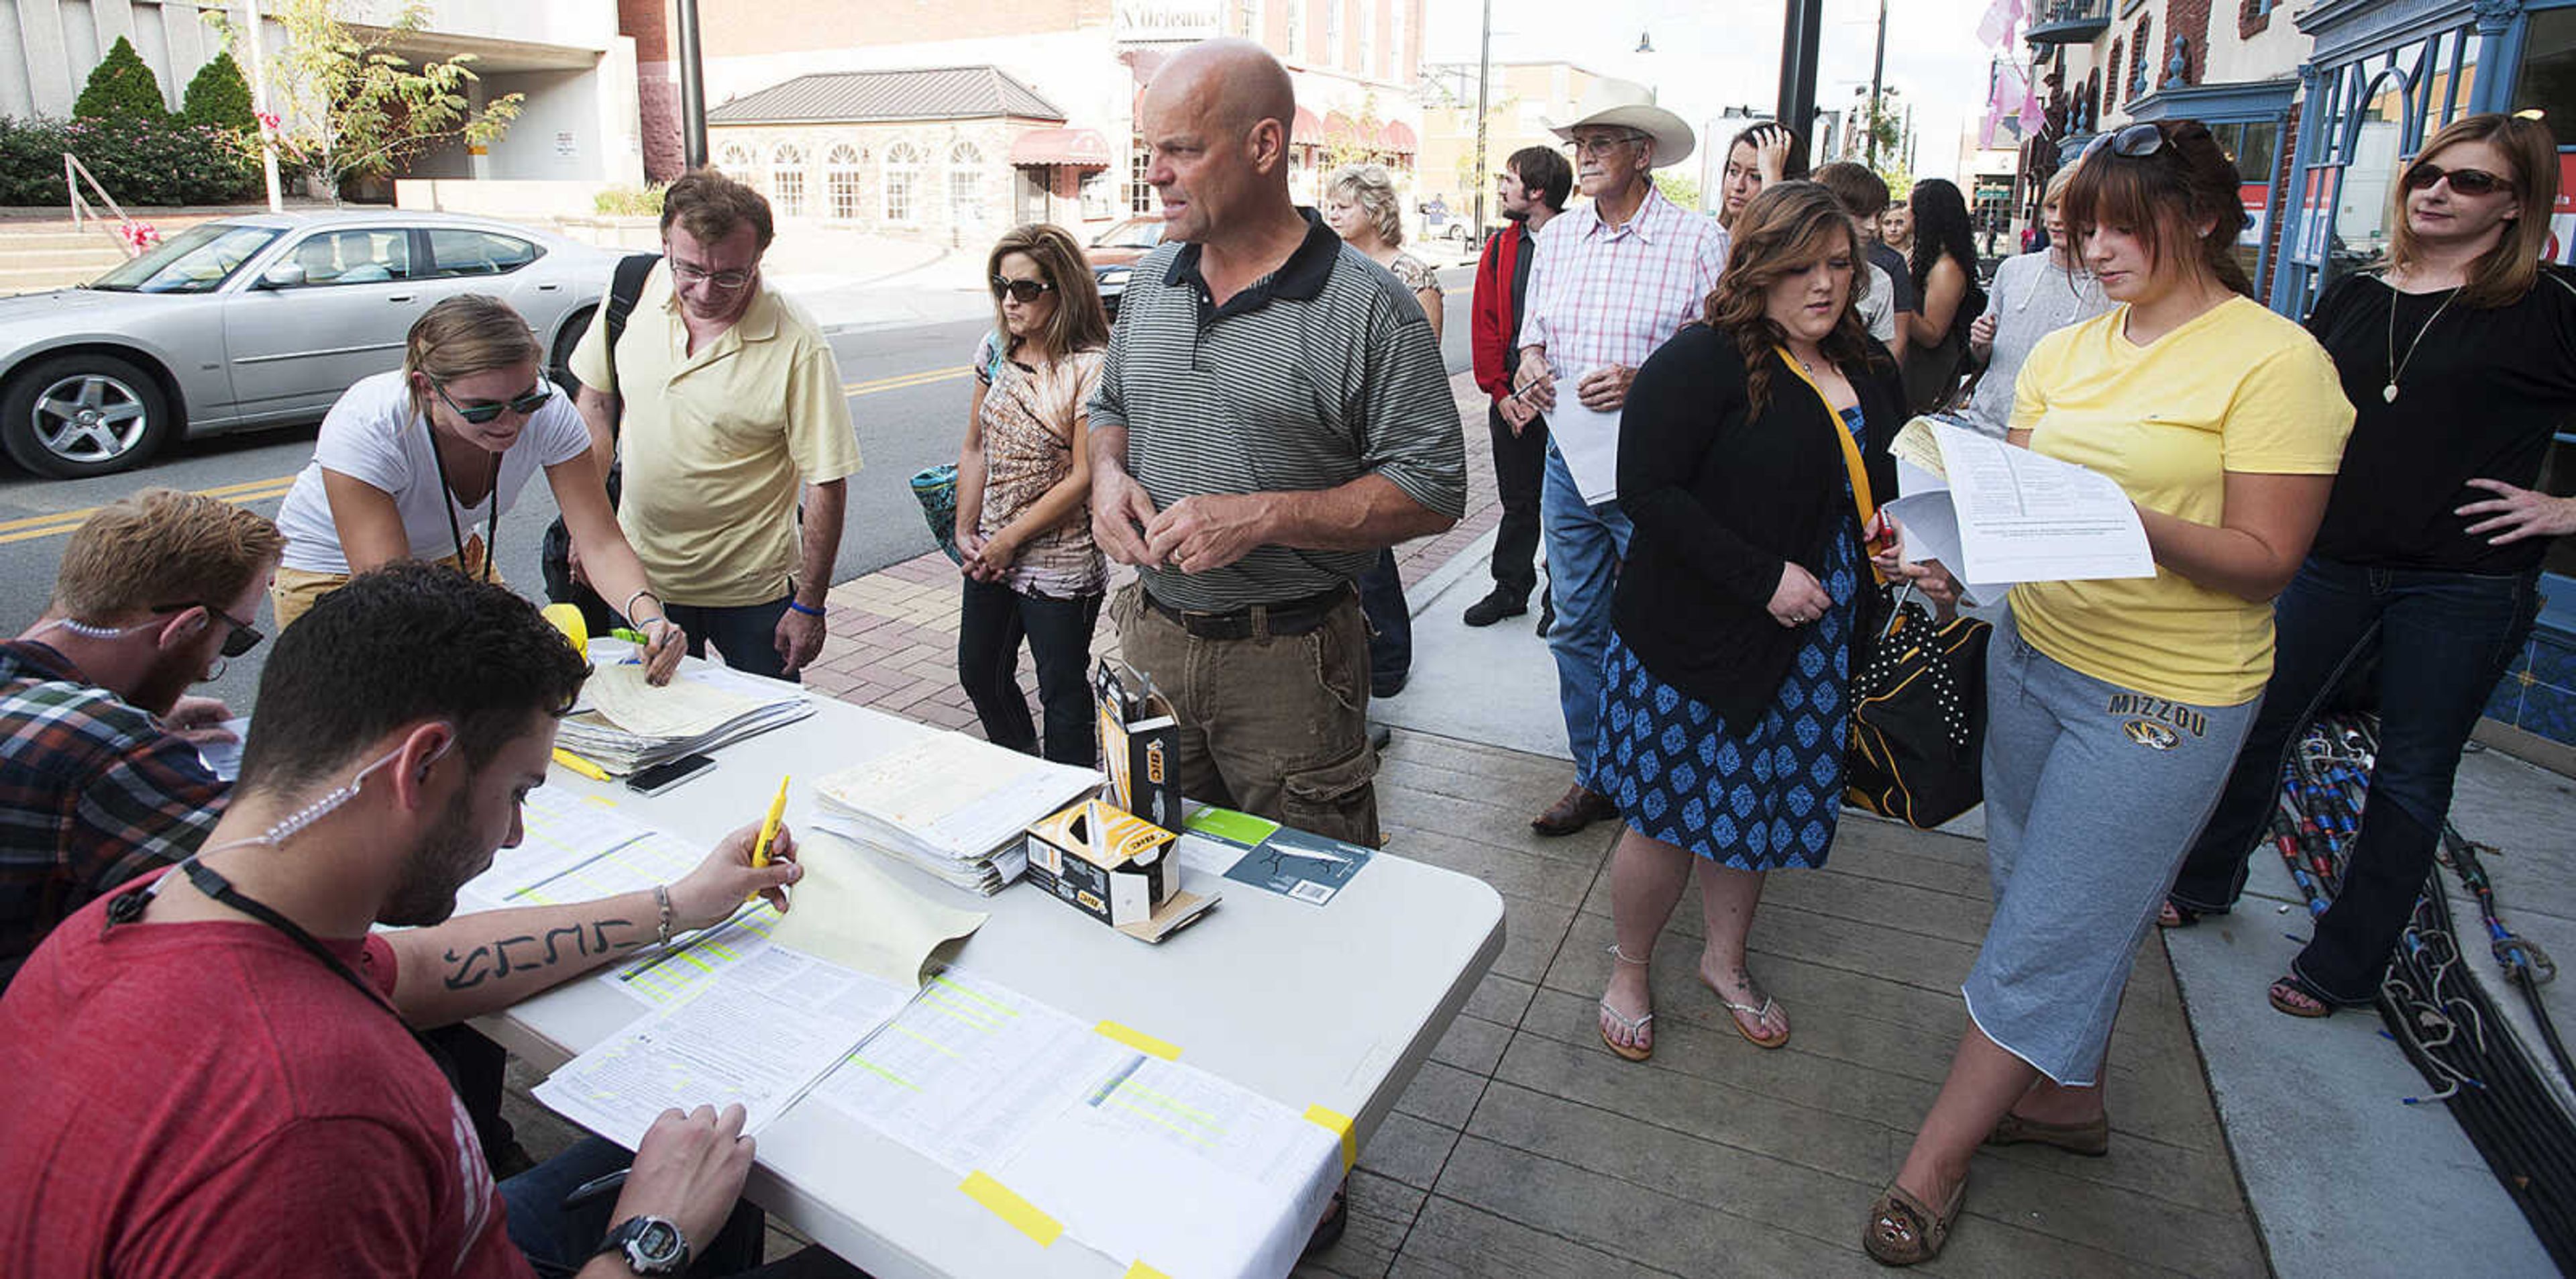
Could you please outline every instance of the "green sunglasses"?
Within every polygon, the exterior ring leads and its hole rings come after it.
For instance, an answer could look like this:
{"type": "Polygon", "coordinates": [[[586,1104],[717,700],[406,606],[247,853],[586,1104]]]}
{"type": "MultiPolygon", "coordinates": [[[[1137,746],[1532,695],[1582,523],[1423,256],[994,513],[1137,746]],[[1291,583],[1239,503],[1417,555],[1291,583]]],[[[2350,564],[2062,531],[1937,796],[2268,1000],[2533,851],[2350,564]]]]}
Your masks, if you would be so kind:
{"type": "Polygon", "coordinates": [[[432,380],[433,389],[447,406],[469,424],[482,425],[492,422],[506,410],[524,416],[532,415],[546,404],[553,396],[555,388],[550,381],[541,376],[537,384],[528,391],[504,401],[461,405],[449,396],[442,384],[432,380]]]}

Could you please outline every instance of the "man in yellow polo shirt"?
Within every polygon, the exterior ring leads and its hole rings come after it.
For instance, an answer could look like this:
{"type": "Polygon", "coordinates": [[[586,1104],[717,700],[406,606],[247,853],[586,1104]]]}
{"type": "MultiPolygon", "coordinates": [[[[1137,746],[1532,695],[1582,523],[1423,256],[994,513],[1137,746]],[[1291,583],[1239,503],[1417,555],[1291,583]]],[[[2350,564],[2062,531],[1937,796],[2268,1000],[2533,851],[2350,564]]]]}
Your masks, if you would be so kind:
{"type": "Polygon", "coordinates": [[[669,617],[689,634],[693,656],[710,640],[733,669],[792,680],[822,648],[825,601],[843,524],[847,476],[860,469],[860,454],[834,354],[813,321],[760,278],[760,259],[774,236],[770,208],[761,194],[712,170],[697,170],[674,182],[665,192],[661,226],[664,248],[612,353],[603,309],[571,358],[579,408],[597,440],[614,439],[624,467],[619,519],[669,617]]]}

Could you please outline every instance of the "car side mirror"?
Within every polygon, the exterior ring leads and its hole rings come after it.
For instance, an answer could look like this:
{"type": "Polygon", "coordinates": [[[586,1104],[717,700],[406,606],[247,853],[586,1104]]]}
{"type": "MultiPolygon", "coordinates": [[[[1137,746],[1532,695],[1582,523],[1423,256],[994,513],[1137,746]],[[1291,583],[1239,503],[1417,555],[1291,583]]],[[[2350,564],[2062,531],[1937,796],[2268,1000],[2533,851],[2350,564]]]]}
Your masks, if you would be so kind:
{"type": "Polygon", "coordinates": [[[261,287],[269,289],[282,289],[304,286],[308,281],[307,268],[295,263],[283,263],[271,267],[263,273],[260,279],[261,287]]]}

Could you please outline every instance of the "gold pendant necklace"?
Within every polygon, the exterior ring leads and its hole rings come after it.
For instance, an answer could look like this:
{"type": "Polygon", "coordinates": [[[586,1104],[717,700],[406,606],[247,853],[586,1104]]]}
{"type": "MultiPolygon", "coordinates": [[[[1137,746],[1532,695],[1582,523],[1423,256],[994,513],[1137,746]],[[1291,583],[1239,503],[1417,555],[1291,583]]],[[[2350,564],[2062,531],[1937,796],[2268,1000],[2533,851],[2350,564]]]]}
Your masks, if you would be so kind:
{"type": "Polygon", "coordinates": [[[2456,285],[2409,342],[2403,360],[2397,355],[2394,340],[2398,296],[2407,296],[2383,279],[2391,293],[2387,345],[2389,370],[2383,390],[2383,401],[2392,404],[2398,399],[2400,376],[2424,336],[2447,308],[2459,295],[2460,289],[2456,285]]]}

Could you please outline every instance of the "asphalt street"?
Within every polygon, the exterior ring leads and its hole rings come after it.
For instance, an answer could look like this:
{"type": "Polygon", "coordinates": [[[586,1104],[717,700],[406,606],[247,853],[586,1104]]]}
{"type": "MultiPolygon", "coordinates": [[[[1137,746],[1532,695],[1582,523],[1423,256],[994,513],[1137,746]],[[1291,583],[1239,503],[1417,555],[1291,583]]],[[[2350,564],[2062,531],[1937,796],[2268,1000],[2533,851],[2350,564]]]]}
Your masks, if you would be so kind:
{"type": "MultiPolygon", "coordinates": [[[[923,553],[934,545],[908,481],[919,470],[955,459],[969,398],[968,361],[987,323],[974,321],[835,334],[833,340],[862,448],[865,468],[853,478],[835,583],[923,553]]],[[[67,536],[92,508],[151,485],[222,495],[273,517],[296,474],[311,461],[314,425],[182,442],[135,471],[90,480],[60,481],[35,477],[0,459],[0,635],[15,635],[41,616],[67,536]]],[[[537,544],[556,512],[552,496],[543,483],[532,483],[500,525],[497,562],[502,576],[532,596],[543,594],[537,544]]],[[[1451,373],[1468,367],[1469,268],[1441,272],[1449,294],[1444,330],[1444,360],[1451,373]]],[[[229,665],[221,678],[199,689],[245,711],[250,706],[266,646],[229,665]]]]}

